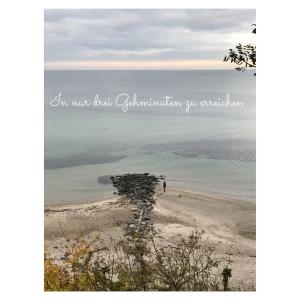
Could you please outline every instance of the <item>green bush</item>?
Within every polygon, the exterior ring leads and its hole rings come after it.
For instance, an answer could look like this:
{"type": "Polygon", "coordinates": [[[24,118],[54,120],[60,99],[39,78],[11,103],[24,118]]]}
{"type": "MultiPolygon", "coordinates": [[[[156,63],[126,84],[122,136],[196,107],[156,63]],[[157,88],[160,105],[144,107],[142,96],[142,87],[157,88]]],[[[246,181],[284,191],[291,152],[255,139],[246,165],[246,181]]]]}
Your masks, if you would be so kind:
{"type": "Polygon", "coordinates": [[[141,238],[138,234],[133,234],[118,242],[112,248],[101,247],[102,242],[99,238],[91,242],[80,239],[71,243],[67,241],[67,251],[59,262],[45,254],[45,291],[52,291],[212,291],[229,290],[229,269],[231,274],[231,270],[226,266],[231,262],[227,259],[215,256],[213,247],[209,246],[207,242],[203,240],[203,232],[195,230],[187,237],[174,244],[159,243],[166,246],[158,246],[155,235],[151,234],[145,238],[141,238]]]}

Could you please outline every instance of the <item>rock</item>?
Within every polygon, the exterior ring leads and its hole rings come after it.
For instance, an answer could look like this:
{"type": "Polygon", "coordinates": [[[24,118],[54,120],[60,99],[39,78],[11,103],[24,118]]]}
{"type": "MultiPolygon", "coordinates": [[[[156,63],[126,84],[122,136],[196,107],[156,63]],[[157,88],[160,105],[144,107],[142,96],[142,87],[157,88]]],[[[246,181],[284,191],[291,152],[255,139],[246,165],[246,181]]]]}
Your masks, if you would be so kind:
{"type": "Polygon", "coordinates": [[[111,176],[109,175],[106,175],[98,177],[97,182],[101,184],[111,184],[111,176]]]}
{"type": "Polygon", "coordinates": [[[126,231],[126,235],[138,234],[138,235],[141,240],[146,238],[153,230],[153,223],[151,220],[151,212],[156,199],[153,198],[155,194],[155,188],[158,183],[161,176],[159,178],[153,175],[149,175],[149,173],[135,174],[127,173],[127,174],[115,176],[110,176],[110,180],[111,180],[114,187],[117,188],[117,194],[123,197],[124,201],[126,199],[135,208],[131,209],[132,213],[132,220],[127,223],[126,231]]]}

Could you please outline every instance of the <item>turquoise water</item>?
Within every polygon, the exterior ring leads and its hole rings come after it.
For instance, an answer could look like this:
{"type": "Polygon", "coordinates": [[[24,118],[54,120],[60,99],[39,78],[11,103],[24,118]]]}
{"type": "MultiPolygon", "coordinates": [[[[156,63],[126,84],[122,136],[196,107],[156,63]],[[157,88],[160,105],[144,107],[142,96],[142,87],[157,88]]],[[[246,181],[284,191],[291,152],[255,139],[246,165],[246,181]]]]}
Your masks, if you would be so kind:
{"type": "Polygon", "coordinates": [[[114,190],[110,184],[100,184],[96,181],[99,176],[120,174],[128,172],[147,172],[159,175],[166,175],[168,186],[229,196],[248,201],[255,201],[255,78],[250,74],[233,71],[45,71],[45,204],[90,201],[103,197],[110,197],[114,190]],[[112,97],[123,92],[130,94],[136,93],[144,97],[163,97],[167,95],[184,99],[223,98],[228,93],[235,99],[245,101],[246,106],[237,108],[201,108],[192,110],[189,115],[180,110],[159,109],[151,111],[145,109],[131,110],[125,113],[118,110],[72,109],[54,108],[49,106],[49,101],[61,91],[65,97],[93,97],[96,93],[106,97],[112,97]]]}

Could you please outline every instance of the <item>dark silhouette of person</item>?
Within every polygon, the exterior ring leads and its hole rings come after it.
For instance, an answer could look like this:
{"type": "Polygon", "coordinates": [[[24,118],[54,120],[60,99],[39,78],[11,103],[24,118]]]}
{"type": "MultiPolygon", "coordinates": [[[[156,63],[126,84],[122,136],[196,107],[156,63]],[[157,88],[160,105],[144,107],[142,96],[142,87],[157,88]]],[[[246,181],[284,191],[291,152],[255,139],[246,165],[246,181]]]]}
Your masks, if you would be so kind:
{"type": "Polygon", "coordinates": [[[166,192],[166,181],[164,179],[163,186],[164,192],[166,192]]]}

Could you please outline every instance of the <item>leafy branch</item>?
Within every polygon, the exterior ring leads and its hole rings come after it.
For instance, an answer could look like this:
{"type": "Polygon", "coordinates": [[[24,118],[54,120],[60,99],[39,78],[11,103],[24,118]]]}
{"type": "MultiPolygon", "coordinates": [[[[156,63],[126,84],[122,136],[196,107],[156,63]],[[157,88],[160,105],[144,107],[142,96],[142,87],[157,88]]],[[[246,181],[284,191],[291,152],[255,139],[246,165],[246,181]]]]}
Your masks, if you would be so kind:
{"type": "MultiPolygon", "coordinates": [[[[225,62],[229,61],[231,63],[238,65],[235,69],[239,71],[244,71],[249,68],[256,68],[256,45],[249,44],[245,45],[243,45],[240,43],[235,47],[234,51],[233,49],[229,49],[229,51],[228,55],[224,57],[223,61],[225,62]]],[[[252,31],[253,34],[256,34],[256,24],[253,24],[254,28],[252,31]]]]}

